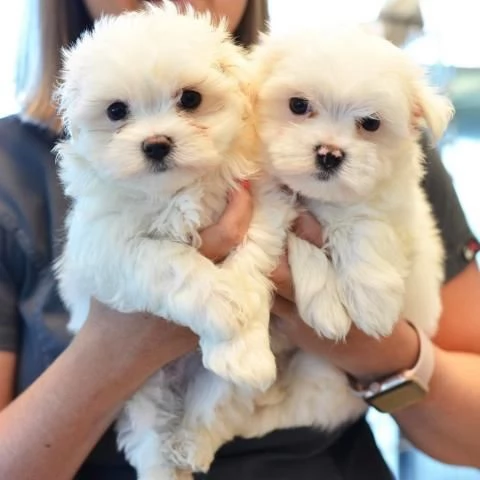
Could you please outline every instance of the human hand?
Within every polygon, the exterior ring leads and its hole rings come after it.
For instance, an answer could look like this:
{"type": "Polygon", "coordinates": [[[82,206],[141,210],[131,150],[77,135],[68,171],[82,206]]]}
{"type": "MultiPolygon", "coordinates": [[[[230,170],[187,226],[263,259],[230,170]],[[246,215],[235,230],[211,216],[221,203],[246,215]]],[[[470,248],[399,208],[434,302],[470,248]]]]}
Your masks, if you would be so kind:
{"type": "Polygon", "coordinates": [[[207,227],[199,233],[203,242],[198,252],[215,262],[221,261],[236,247],[242,242],[246,235],[253,216],[253,200],[250,191],[250,185],[248,181],[244,181],[240,183],[240,188],[231,191],[228,198],[227,206],[217,223],[207,227]]]}
{"type": "Polygon", "coordinates": [[[272,310],[274,316],[274,326],[284,334],[299,348],[311,354],[323,357],[339,368],[361,381],[367,382],[413,367],[418,359],[419,351],[419,340],[416,332],[406,321],[400,320],[394,328],[390,336],[379,339],[367,335],[353,324],[344,341],[338,342],[321,337],[301,319],[294,303],[277,294],[272,310]]]}
{"type": "MultiPolygon", "coordinates": [[[[274,325],[290,338],[294,344],[303,350],[312,354],[325,357],[339,368],[359,379],[367,381],[405,369],[413,366],[418,356],[419,346],[417,334],[409,324],[402,320],[398,322],[390,336],[379,340],[367,335],[353,324],[344,342],[335,342],[321,337],[301,319],[295,304],[294,288],[286,252],[272,276],[277,289],[277,294],[271,312],[276,316],[274,325]]],[[[320,248],[323,242],[322,227],[311,214],[305,212],[300,214],[292,229],[296,235],[320,248]]]]}
{"type": "MultiPolygon", "coordinates": [[[[318,221],[308,212],[304,211],[299,214],[294,223],[292,230],[297,236],[320,248],[323,243],[323,237],[322,228],[318,221]]],[[[288,262],[288,251],[282,257],[277,267],[271,275],[271,278],[276,287],[277,294],[288,300],[293,302],[295,297],[294,292],[293,280],[291,274],[288,262]]]]}
{"type": "MultiPolygon", "coordinates": [[[[118,356],[119,361],[129,363],[128,367],[134,367],[152,373],[163,366],[194,350],[198,343],[198,338],[191,330],[145,312],[131,313],[122,313],[115,311],[95,300],[92,300],[87,321],[79,334],[80,340],[90,342],[94,339],[102,339],[103,348],[107,348],[104,341],[108,338],[108,348],[113,356],[118,356]]],[[[211,225],[200,232],[202,243],[200,253],[214,261],[220,261],[242,241],[247,232],[253,213],[253,204],[248,182],[241,182],[240,188],[231,192],[226,209],[216,224],[211,225]]]]}

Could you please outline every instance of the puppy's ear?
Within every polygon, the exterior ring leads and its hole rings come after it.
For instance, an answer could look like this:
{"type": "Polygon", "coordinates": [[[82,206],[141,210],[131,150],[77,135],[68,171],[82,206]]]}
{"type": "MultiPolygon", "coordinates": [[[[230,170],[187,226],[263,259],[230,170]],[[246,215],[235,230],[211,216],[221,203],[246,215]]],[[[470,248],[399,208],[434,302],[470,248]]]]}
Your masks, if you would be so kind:
{"type": "Polygon", "coordinates": [[[271,73],[280,59],[285,55],[283,39],[277,37],[273,38],[270,34],[262,33],[259,37],[259,42],[251,50],[249,56],[250,63],[252,64],[252,70],[254,74],[254,80],[256,84],[262,84],[271,73]]]}
{"type": "Polygon", "coordinates": [[[423,79],[416,82],[413,101],[413,119],[415,127],[421,127],[422,123],[429,128],[433,136],[434,141],[437,142],[441,138],[454,114],[454,108],[450,100],[445,96],[441,95],[430,85],[423,79]]]}

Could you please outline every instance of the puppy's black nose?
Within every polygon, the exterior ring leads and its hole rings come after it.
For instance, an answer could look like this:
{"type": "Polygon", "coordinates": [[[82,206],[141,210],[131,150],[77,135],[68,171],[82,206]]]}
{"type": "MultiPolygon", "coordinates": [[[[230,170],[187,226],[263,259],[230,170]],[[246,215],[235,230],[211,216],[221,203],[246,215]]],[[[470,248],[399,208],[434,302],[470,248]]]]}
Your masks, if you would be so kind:
{"type": "Polygon", "coordinates": [[[155,136],[146,139],[142,144],[142,149],[147,158],[153,161],[158,162],[162,162],[172,149],[173,143],[171,138],[163,135],[155,136]]]}
{"type": "Polygon", "coordinates": [[[325,171],[329,171],[330,172],[335,170],[339,167],[346,157],[346,153],[341,149],[335,146],[325,145],[320,145],[316,147],[316,163],[317,167],[325,171]]]}

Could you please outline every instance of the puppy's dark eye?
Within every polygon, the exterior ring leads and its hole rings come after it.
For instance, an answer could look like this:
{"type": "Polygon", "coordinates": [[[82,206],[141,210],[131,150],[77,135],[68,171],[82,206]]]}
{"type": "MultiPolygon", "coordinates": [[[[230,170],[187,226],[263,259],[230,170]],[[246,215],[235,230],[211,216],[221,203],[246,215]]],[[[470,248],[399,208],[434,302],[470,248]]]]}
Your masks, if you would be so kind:
{"type": "Polygon", "coordinates": [[[202,96],[199,92],[192,90],[183,90],[182,94],[179,101],[179,107],[188,110],[193,110],[197,108],[201,104],[202,100],[202,96]]]}
{"type": "Polygon", "coordinates": [[[308,100],[304,98],[298,97],[292,97],[289,101],[289,107],[292,112],[296,115],[303,115],[309,112],[310,110],[310,105],[308,100]]]}
{"type": "Polygon", "coordinates": [[[379,118],[375,116],[367,116],[369,117],[364,117],[359,119],[357,122],[358,125],[366,131],[370,132],[374,132],[378,130],[380,128],[381,122],[379,118]]]}
{"type": "Polygon", "coordinates": [[[127,104],[121,101],[117,101],[108,106],[107,111],[107,115],[110,120],[115,121],[119,121],[125,119],[129,113],[129,109],[127,104]]]}

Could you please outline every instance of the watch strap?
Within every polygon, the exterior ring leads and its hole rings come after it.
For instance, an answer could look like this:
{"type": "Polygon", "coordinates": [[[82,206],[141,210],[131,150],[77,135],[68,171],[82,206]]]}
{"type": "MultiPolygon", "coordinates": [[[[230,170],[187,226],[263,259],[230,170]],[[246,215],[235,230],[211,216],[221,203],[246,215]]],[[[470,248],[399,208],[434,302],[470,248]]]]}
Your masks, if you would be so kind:
{"type": "Polygon", "coordinates": [[[418,335],[419,341],[419,353],[417,361],[413,368],[405,371],[404,375],[409,378],[413,378],[417,380],[426,391],[428,391],[431,379],[432,378],[435,365],[435,349],[433,343],[427,336],[425,332],[412,323],[409,322],[418,335]]]}
{"type": "Polygon", "coordinates": [[[413,324],[409,322],[417,334],[419,341],[419,351],[417,360],[415,364],[412,368],[408,369],[372,382],[368,385],[363,385],[351,377],[349,377],[350,383],[355,395],[364,399],[367,403],[381,411],[388,413],[405,407],[419,401],[427,394],[434,369],[435,363],[435,347],[431,341],[424,332],[413,324]]]}

